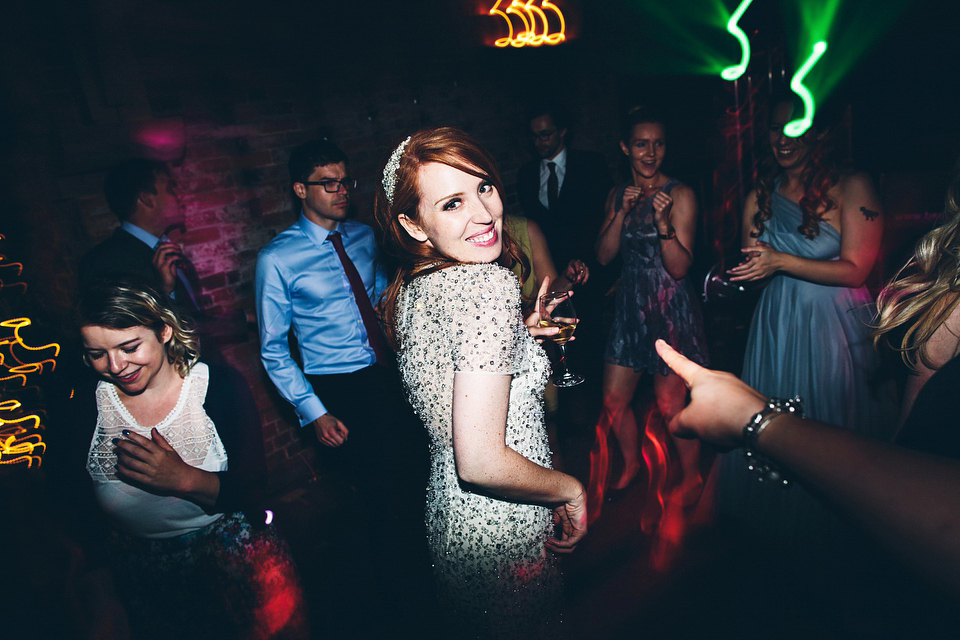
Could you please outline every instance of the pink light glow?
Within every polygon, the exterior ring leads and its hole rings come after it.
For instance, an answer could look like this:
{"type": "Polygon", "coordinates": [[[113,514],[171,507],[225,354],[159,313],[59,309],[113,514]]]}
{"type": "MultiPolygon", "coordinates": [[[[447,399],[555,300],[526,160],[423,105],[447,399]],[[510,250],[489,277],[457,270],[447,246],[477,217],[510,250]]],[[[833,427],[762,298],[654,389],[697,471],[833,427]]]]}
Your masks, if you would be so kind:
{"type": "Polygon", "coordinates": [[[595,429],[595,439],[593,448],[590,453],[590,473],[587,502],[588,508],[588,524],[592,525],[600,515],[605,495],[606,480],[609,470],[609,455],[608,434],[613,423],[613,418],[602,415],[595,429]]]}
{"type": "Polygon", "coordinates": [[[142,154],[149,158],[164,161],[170,161],[177,160],[183,156],[185,145],[185,131],[183,121],[177,118],[170,118],[138,122],[130,125],[129,135],[132,142],[137,146],[142,154]]]}
{"type": "Polygon", "coordinates": [[[669,471],[665,428],[659,411],[652,410],[648,412],[641,447],[642,455],[648,471],[647,498],[645,502],[641,519],[641,527],[644,533],[652,534],[664,512],[665,494],[669,471]]]}

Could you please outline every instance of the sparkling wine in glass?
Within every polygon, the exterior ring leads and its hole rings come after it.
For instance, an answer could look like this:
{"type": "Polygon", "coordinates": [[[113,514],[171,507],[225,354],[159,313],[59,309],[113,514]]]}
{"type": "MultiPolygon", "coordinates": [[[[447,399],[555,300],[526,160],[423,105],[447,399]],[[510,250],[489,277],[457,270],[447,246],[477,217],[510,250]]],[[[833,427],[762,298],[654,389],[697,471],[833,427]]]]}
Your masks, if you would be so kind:
{"type": "Polygon", "coordinates": [[[571,292],[567,291],[560,291],[547,294],[539,298],[539,327],[559,327],[559,333],[550,337],[558,347],[560,355],[552,380],[557,387],[570,387],[578,385],[585,381],[583,377],[568,370],[566,363],[566,344],[573,335],[578,321],[576,312],[570,299],[571,292]]]}

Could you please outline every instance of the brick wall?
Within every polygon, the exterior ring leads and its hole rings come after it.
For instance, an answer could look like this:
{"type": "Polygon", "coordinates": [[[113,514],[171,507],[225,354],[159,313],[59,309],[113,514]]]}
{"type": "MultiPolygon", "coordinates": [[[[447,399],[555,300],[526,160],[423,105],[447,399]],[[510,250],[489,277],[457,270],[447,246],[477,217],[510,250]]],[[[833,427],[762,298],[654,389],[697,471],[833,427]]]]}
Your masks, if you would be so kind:
{"type": "MultiPolygon", "coordinates": [[[[606,152],[612,164],[616,157],[616,92],[609,76],[579,72],[575,52],[526,54],[465,49],[425,59],[411,51],[367,53],[354,58],[355,51],[294,46],[269,29],[276,17],[265,15],[264,42],[251,38],[256,17],[250,17],[237,36],[238,22],[223,23],[223,5],[213,4],[101,1],[72,5],[49,23],[39,10],[26,9],[6,24],[2,73],[9,94],[5,208],[13,213],[28,245],[26,273],[35,275],[34,288],[52,315],[66,311],[77,261],[92,246],[109,235],[116,224],[100,192],[105,171],[114,162],[143,149],[130,133],[156,121],[182,135],[182,153],[175,151],[172,164],[187,213],[188,232],[180,239],[201,276],[202,302],[213,311],[254,310],[253,283],[256,255],[261,247],[297,218],[288,196],[286,162],[290,148],[303,141],[327,134],[337,140],[351,158],[351,173],[362,182],[354,200],[357,219],[371,221],[373,196],[383,161],[398,140],[424,125],[450,124],[468,129],[500,159],[506,185],[512,185],[517,168],[530,157],[523,131],[523,98],[561,77],[578,118],[577,146],[606,152]],[[285,45],[295,66],[278,63],[285,45]],[[558,68],[542,69],[556,60],[558,68]]],[[[224,354],[249,380],[262,418],[271,484],[276,488],[315,472],[312,450],[261,368],[254,333],[245,342],[228,346],[224,354]]],[[[510,207],[516,198],[509,192],[505,199],[510,207]]]]}

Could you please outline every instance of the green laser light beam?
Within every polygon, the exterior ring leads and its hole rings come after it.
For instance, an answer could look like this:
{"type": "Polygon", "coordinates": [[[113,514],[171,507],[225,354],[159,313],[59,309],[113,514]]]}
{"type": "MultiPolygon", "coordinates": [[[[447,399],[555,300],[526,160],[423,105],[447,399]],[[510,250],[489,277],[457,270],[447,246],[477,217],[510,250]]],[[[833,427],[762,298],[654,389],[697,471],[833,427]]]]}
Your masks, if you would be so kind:
{"type": "Polygon", "coordinates": [[[790,88],[802,99],[804,106],[804,117],[788,122],[784,127],[784,134],[790,137],[799,137],[805,133],[812,124],[815,108],[815,102],[812,94],[802,83],[807,74],[827,49],[827,42],[822,40],[814,43],[812,53],[792,78],[790,82],[790,88]]]}
{"type": "Polygon", "coordinates": [[[732,81],[736,80],[743,75],[748,65],[750,56],[750,46],[749,41],[745,33],[737,24],[753,0],[743,0],[728,21],[726,27],[729,33],[735,37],[740,42],[742,53],[740,64],[729,66],[721,71],[721,77],[725,80],[732,81]]]}

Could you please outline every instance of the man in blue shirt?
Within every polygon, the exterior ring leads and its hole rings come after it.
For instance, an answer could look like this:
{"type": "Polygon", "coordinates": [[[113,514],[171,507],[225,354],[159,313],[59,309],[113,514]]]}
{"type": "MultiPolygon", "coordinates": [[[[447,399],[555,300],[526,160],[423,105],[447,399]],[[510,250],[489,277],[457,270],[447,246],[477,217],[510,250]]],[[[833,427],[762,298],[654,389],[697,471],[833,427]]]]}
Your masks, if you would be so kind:
{"type": "Polygon", "coordinates": [[[335,405],[338,394],[328,394],[314,386],[323,387],[325,382],[336,385],[350,374],[370,369],[369,375],[377,375],[377,357],[352,287],[330,235],[339,233],[344,251],[362,280],[363,292],[371,306],[375,305],[386,284],[372,229],[366,225],[346,219],[354,180],[347,177],[345,154],[332,142],[324,140],[304,144],[292,151],[290,163],[293,191],[303,207],[298,221],[267,244],[257,257],[256,290],[262,361],[277,390],[295,408],[301,426],[311,426],[320,442],[329,447],[341,447],[352,435],[350,421],[331,411],[320,395],[332,395],[335,405]],[[299,348],[302,370],[290,350],[288,332],[292,327],[299,348]]]}
{"type": "Polygon", "coordinates": [[[392,613],[387,618],[407,617],[411,625],[423,604],[423,587],[430,582],[423,526],[423,506],[428,458],[425,432],[406,401],[392,357],[373,310],[387,282],[380,261],[372,228],[347,218],[351,192],[357,182],[348,176],[346,154],[329,140],[305,142],[291,152],[289,164],[293,192],[302,207],[299,219],[264,247],[257,258],[256,295],[261,345],[261,359],[278,392],[293,406],[302,427],[311,427],[324,447],[318,452],[322,461],[337,468],[358,489],[367,502],[372,536],[388,532],[394,542],[388,546],[371,539],[380,603],[392,613]],[[288,337],[291,327],[298,346],[300,366],[294,358],[288,337]]]}

